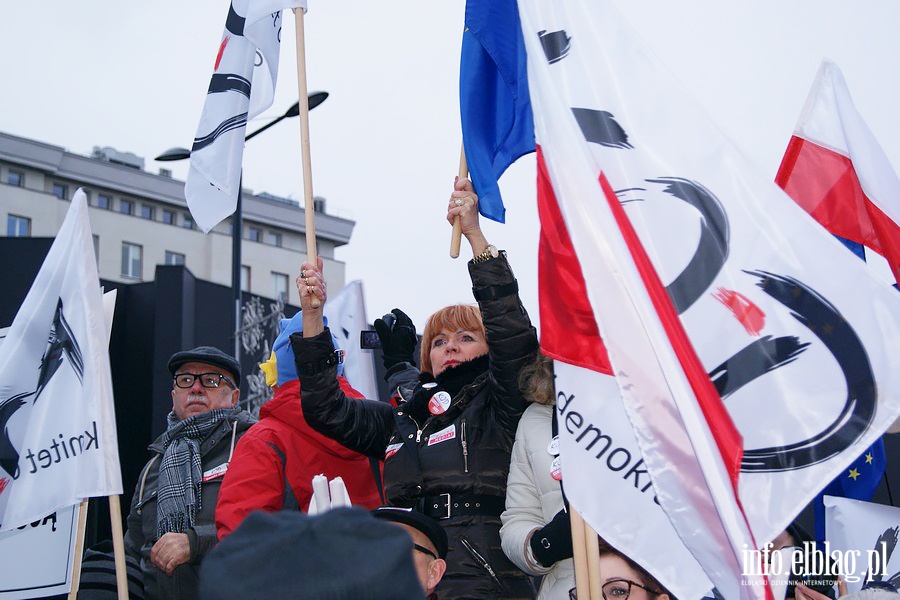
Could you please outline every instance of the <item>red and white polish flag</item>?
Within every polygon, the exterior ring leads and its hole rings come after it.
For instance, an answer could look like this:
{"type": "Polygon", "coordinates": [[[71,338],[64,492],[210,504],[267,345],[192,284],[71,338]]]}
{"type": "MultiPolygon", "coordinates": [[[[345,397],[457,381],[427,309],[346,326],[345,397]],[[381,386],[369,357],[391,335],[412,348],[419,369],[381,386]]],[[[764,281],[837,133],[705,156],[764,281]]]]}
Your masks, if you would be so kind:
{"type": "Polygon", "coordinates": [[[900,282],[900,181],[883,150],[855,107],[842,73],[834,63],[823,60],[776,177],[776,182],[805,210],[832,233],[866,246],[887,259],[895,281],[900,282]]]}

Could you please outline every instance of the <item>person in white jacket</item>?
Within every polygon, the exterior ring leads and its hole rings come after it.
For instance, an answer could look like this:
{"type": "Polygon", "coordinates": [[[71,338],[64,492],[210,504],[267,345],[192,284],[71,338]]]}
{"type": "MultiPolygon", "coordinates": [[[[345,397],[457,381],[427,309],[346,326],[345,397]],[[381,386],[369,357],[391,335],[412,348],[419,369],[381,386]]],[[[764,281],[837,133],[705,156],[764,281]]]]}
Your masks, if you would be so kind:
{"type": "Polygon", "coordinates": [[[574,586],[574,570],[569,516],[565,506],[559,476],[558,449],[558,442],[552,445],[555,402],[552,362],[547,356],[539,355],[535,362],[523,368],[520,378],[520,388],[531,403],[525,411],[518,425],[507,483],[506,508],[501,517],[502,526],[500,532],[502,547],[509,559],[522,570],[534,576],[542,576],[538,600],[567,598],[568,590],[574,586]]]}

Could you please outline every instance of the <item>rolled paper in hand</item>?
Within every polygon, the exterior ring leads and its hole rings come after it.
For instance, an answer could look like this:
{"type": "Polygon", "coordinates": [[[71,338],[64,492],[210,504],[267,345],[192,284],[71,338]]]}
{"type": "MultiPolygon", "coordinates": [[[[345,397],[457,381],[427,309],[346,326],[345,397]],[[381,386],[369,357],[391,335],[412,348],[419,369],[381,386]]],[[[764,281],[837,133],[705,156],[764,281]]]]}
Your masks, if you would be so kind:
{"type": "Polygon", "coordinates": [[[331,508],[342,507],[349,507],[351,504],[348,492],[344,483],[341,477],[337,477],[330,481],[329,486],[331,501],[331,508]]]}
{"type": "Polygon", "coordinates": [[[328,485],[328,481],[325,476],[320,474],[312,478],[313,495],[308,512],[311,515],[323,513],[330,508],[330,499],[328,485]]]}

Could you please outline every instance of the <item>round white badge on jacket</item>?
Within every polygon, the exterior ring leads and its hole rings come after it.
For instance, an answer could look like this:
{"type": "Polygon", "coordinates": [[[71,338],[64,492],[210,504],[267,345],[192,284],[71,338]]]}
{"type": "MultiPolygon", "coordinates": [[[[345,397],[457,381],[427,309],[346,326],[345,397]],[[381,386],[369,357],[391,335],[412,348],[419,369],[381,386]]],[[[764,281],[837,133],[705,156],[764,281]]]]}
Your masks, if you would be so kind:
{"type": "Polygon", "coordinates": [[[560,442],[558,434],[552,438],[548,444],[547,449],[548,453],[552,456],[557,456],[561,453],[559,448],[560,442]]]}
{"type": "Polygon", "coordinates": [[[437,415],[442,414],[449,408],[452,398],[448,392],[442,390],[437,392],[430,398],[428,406],[430,414],[437,415]]]}
{"type": "Polygon", "coordinates": [[[550,472],[552,479],[559,481],[562,479],[561,464],[560,456],[556,456],[551,463],[550,472]]]}

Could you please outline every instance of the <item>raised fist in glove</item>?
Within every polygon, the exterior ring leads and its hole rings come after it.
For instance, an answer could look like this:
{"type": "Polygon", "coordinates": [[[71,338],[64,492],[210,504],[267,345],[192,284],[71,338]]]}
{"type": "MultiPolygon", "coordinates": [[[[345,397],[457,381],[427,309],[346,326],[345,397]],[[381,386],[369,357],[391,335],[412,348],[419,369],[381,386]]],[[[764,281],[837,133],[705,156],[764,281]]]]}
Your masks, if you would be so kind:
{"type": "Polygon", "coordinates": [[[383,364],[387,370],[400,363],[406,362],[416,365],[413,354],[417,341],[415,328],[410,318],[400,309],[394,308],[391,312],[374,321],[374,326],[381,342],[383,354],[383,364]]]}
{"type": "Polygon", "coordinates": [[[533,533],[530,539],[530,545],[533,555],[540,564],[546,567],[550,567],[556,562],[573,557],[573,549],[570,519],[569,514],[564,510],[560,510],[548,524],[533,533]]]}

